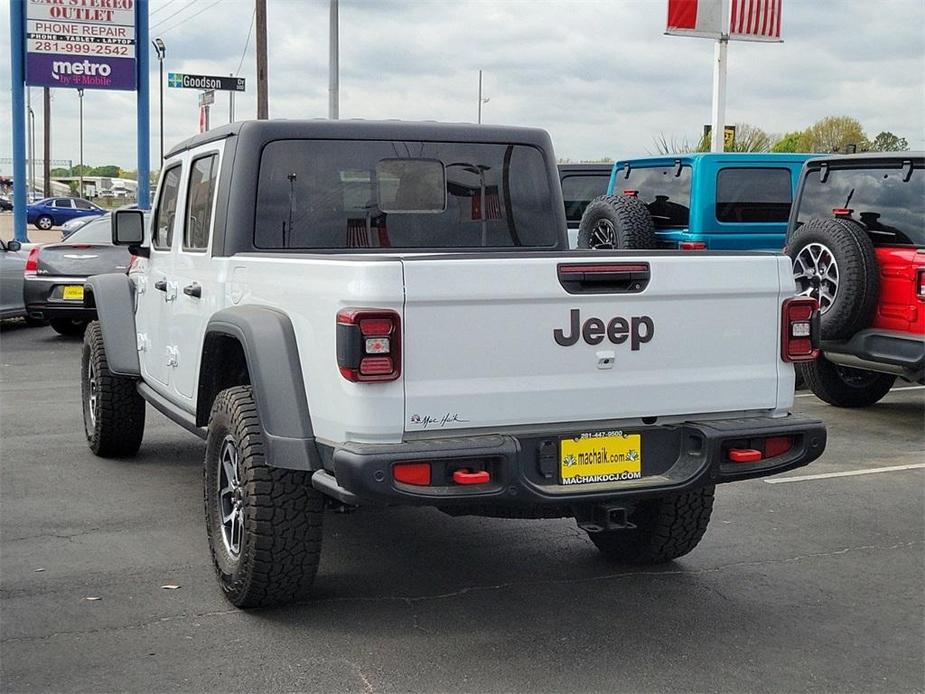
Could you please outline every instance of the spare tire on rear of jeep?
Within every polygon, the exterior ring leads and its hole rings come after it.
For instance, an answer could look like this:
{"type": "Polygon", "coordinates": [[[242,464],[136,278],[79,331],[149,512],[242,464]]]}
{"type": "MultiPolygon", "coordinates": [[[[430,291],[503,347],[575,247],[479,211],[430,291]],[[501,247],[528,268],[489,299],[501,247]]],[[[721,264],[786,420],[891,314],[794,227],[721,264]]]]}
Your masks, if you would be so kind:
{"type": "Polygon", "coordinates": [[[793,233],[788,240],[788,253],[793,262],[797,296],[812,296],[819,301],[821,317],[821,335],[824,340],[848,339],[858,331],[868,327],[872,321],[879,296],[879,271],[873,245],[864,228],[855,221],[844,219],[812,218],[793,233]]]}
{"type": "Polygon", "coordinates": [[[606,195],[592,200],[585,210],[580,223],[577,245],[578,249],[599,249],[606,250],[629,249],[655,249],[657,240],[652,219],[646,205],[635,197],[606,195]]]}

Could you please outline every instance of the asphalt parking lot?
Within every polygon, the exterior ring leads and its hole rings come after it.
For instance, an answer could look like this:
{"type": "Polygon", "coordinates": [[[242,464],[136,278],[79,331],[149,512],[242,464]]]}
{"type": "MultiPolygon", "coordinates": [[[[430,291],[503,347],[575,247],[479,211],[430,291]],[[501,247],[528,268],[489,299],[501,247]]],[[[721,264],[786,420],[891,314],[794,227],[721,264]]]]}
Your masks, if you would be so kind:
{"type": "MultiPolygon", "coordinates": [[[[363,511],[325,516],[323,559],[313,603],[282,609],[241,612],[225,603],[213,578],[203,521],[200,477],[204,445],[149,408],[146,441],[137,460],[115,461],[93,458],[83,440],[79,394],[79,341],[10,321],[0,326],[0,432],[2,527],[0,535],[3,691],[344,691],[369,693],[399,691],[920,691],[924,689],[925,473],[921,468],[770,484],[762,479],[718,488],[713,524],[695,553],[661,569],[645,570],[606,563],[572,521],[511,521],[448,517],[432,510],[363,511]]],[[[797,409],[827,420],[830,446],[822,459],[787,478],[922,464],[925,389],[895,390],[874,408],[857,412],[830,408],[810,396],[798,397],[797,409]]]]}

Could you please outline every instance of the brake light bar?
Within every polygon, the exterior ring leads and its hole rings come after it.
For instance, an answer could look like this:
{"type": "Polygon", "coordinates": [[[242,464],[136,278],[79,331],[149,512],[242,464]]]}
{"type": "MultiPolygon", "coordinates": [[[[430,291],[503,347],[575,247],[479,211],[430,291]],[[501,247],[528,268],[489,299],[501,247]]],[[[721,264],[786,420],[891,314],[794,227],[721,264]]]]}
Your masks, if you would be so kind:
{"type": "Polygon", "coordinates": [[[340,372],[345,379],[352,382],[392,381],[399,378],[401,370],[401,340],[400,317],[395,311],[383,309],[351,309],[340,310],[337,315],[336,336],[337,361],[340,372]]]}
{"type": "Polygon", "coordinates": [[[37,273],[40,248],[36,246],[31,249],[27,258],[24,268],[24,275],[29,276],[35,276],[37,273]]]}
{"type": "Polygon", "coordinates": [[[782,306],[781,349],[781,359],[786,362],[800,362],[813,360],[819,355],[820,317],[816,298],[800,297],[786,299],[782,306]]]}

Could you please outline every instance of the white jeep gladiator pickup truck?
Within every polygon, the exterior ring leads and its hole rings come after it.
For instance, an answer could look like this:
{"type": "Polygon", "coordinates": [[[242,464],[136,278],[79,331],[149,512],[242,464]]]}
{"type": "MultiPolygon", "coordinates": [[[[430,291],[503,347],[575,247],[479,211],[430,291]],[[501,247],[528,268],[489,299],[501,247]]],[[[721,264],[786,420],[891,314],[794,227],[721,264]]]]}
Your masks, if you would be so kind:
{"type": "Polygon", "coordinates": [[[257,121],[225,126],[183,142],[166,157],[149,229],[137,209],[114,214],[113,239],[137,256],[129,273],[90,277],[85,296],[100,318],[87,329],[82,358],[83,413],[88,445],[99,456],[130,456],[142,443],[146,402],[207,442],[204,465],[205,517],[214,564],[223,590],[233,604],[244,607],[305,599],[318,567],[324,508],[406,504],[434,506],[449,513],[526,518],[573,517],[603,554],[619,560],[654,563],[673,560],[696,547],[710,520],[715,484],[787,471],[818,458],[827,442],[823,423],[791,414],[795,361],[811,359],[817,351],[818,319],[814,298],[795,298],[790,260],[783,255],[569,250],[553,149],[547,133],[535,129],[401,122],[257,121]]]}

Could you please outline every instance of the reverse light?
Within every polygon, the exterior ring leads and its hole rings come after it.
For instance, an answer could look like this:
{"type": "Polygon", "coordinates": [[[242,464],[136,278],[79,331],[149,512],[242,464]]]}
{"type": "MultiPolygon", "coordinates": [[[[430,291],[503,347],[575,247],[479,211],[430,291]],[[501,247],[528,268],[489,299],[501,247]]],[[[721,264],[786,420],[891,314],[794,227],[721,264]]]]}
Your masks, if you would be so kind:
{"type": "Polygon", "coordinates": [[[40,248],[38,247],[33,247],[30,251],[24,267],[24,275],[29,276],[35,276],[37,273],[40,248]]]}
{"type": "Polygon", "coordinates": [[[925,300],[925,268],[920,268],[917,270],[916,287],[916,292],[919,299],[925,300]]]}
{"type": "Polygon", "coordinates": [[[810,361],[818,357],[819,349],[820,322],[817,299],[804,297],[786,299],[782,306],[781,347],[781,357],[783,361],[790,362],[810,361]]]}
{"type": "Polygon", "coordinates": [[[337,313],[336,339],[337,361],[340,372],[345,379],[354,382],[391,381],[400,377],[400,317],[395,311],[380,309],[344,309],[337,313]]]}

